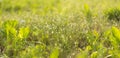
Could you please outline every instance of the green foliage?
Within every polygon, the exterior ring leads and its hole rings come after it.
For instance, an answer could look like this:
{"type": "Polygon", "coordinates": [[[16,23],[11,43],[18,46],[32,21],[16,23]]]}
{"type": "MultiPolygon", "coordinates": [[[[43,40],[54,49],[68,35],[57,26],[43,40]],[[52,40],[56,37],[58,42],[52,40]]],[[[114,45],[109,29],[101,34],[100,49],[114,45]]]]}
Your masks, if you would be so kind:
{"type": "Polygon", "coordinates": [[[84,11],[85,15],[89,20],[92,16],[92,14],[91,10],[87,4],[84,5],[84,11]]]}
{"type": "Polygon", "coordinates": [[[53,48],[52,54],[51,52],[50,58],[58,58],[59,54],[59,50],[60,49],[56,48],[54,50],[53,48]]]}
{"type": "Polygon", "coordinates": [[[25,41],[20,40],[19,38],[21,35],[22,39],[23,39],[27,38],[29,33],[29,28],[28,27],[22,28],[19,29],[21,30],[17,30],[18,21],[14,20],[10,20],[12,21],[9,20],[7,21],[6,21],[2,24],[3,30],[2,31],[2,35],[4,35],[3,39],[3,43],[4,42],[2,46],[4,47],[4,51],[6,55],[10,57],[13,57],[18,54],[15,54],[24,47],[23,46],[25,42],[25,41]]]}
{"type": "Polygon", "coordinates": [[[30,29],[29,31],[29,27],[25,27],[27,28],[20,28],[18,36],[19,38],[23,39],[28,37],[30,29]]]}
{"type": "Polygon", "coordinates": [[[18,56],[16,57],[25,58],[40,58],[47,57],[48,56],[48,52],[45,50],[46,46],[41,44],[42,45],[30,46],[26,48],[24,49],[26,50],[20,51],[20,52],[18,56]],[[44,55],[44,56],[43,57],[43,55],[44,55]]]}
{"type": "Polygon", "coordinates": [[[118,21],[120,20],[120,9],[118,8],[112,8],[106,11],[105,12],[106,17],[107,16],[109,20],[113,20],[118,21]]]}
{"type": "Polygon", "coordinates": [[[49,0],[50,1],[44,0],[0,0],[0,58],[120,58],[120,30],[119,28],[120,26],[119,22],[115,22],[113,25],[110,21],[106,20],[106,18],[112,20],[119,21],[120,17],[120,12],[119,8],[114,8],[120,5],[120,1],[116,0],[110,0],[112,1],[104,0],[95,0],[91,1],[87,0],[49,0]],[[104,13],[102,12],[106,9],[108,10],[104,13]],[[113,8],[109,10],[108,8],[113,8]],[[105,13],[105,17],[104,16],[105,13]]]}
{"type": "Polygon", "coordinates": [[[90,53],[88,53],[91,49],[90,45],[89,47],[88,45],[85,50],[80,52],[80,53],[76,55],[76,58],[88,58],[88,54],[90,53]]]}
{"type": "Polygon", "coordinates": [[[98,52],[96,51],[92,53],[90,57],[91,58],[97,58],[98,54],[98,52]]]}
{"type": "Polygon", "coordinates": [[[108,53],[110,54],[110,57],[115,58],[119,58],[120,57],[119,54],[120,50],[119,52],[119,47],[120,43],[119,45],[120,40],[119,36],[120,34],[120,30],[116,27],[112,27],[111,30],[106,33],[107,34],[109,34],[105,37],[108,37],[109,40],[111,45],[113,45],[108,47],[111,48],[108,53]]]}

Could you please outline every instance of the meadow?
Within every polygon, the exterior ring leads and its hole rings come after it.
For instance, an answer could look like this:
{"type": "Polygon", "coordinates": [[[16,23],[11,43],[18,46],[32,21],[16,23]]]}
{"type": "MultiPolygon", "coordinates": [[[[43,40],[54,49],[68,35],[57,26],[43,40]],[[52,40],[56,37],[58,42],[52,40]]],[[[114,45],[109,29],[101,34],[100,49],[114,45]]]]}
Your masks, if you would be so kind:
{"type": "Polygon", "coordinates": [[[120,58],[120,0],[0,0],[0,58],[120,58]]]}

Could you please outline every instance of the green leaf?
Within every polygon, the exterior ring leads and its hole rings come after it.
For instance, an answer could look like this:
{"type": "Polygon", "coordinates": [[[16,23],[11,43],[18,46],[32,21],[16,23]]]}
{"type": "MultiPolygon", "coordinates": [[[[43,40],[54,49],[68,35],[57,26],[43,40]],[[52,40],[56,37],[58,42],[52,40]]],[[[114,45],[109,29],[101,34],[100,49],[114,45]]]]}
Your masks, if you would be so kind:
{"type": "Polygon", "coordinates": [[[91,58],[97,58],[98,54],[98,52],[96,51],[92,53],[90,57],[91,58]]]}
{"type": "Polygon", "coordinates": [[[53,50],[51,54],[50,53],[50,58],[58,58],[59,54],[59,50],[60,49],[56,48],[54,49],[53,50]]]}
{"type": "Polygon", "coordinates": [[[29,27],[23,28],[24,27],[20,28],[19,32],[18,37],[22,39],[27,37],[30,31],[29,27]]]}
{"type": "Polygon", "coordinates": [[[112,32],[114,36],[120,40],[120,30],[118,28],[114,27],[112,27],[112,32]]]}

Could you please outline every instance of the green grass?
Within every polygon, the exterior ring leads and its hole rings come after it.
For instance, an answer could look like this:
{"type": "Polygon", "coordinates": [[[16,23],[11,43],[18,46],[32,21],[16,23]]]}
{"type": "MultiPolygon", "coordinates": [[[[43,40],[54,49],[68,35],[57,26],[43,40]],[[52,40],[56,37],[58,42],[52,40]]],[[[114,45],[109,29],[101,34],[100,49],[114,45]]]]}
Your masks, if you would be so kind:
{"type": "Polygon", "coordinates": [[[120,54],[120,28],[120,22],[119,24],[120,17],[119,19],[120,13],[119,7],[120,5],[120,1],[118,0],[110,0],[112,1],[106,0],[99,0],[101,1],[95,0],[90,1],[86,0],[74,0],[76,1],[70,0],[48,0],[50,1],[44,0],[17,0],[11,0],[13,1],[7,0],[0,0],[0,58],[120,58],[119,54],[120,54]]]}

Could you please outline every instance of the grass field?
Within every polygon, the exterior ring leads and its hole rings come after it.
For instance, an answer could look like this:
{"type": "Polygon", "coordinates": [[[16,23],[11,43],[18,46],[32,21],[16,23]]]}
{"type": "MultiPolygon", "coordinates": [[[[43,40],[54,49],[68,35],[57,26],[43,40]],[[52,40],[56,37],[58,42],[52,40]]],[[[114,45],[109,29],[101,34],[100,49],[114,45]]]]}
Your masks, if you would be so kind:
{"type": "Polygon", "coordinates": [[[120,0],[0,0],[0,58],[120,58],[120,21],[120,0]]]}

